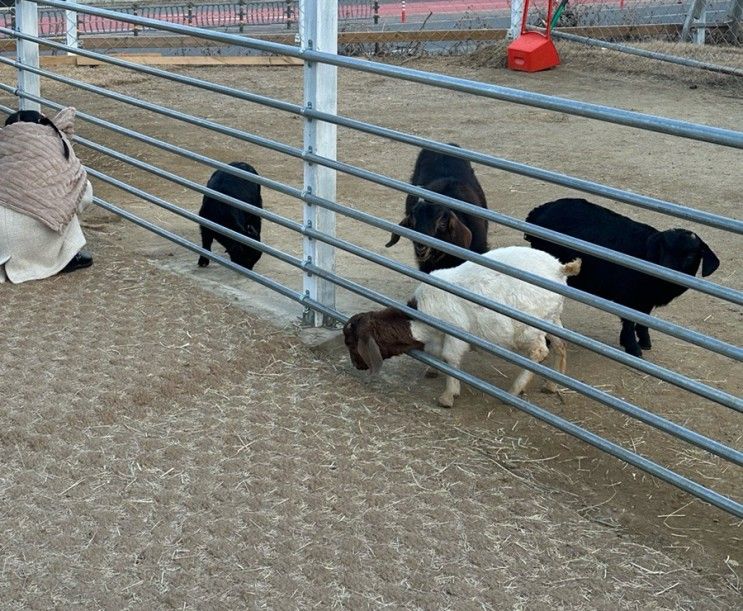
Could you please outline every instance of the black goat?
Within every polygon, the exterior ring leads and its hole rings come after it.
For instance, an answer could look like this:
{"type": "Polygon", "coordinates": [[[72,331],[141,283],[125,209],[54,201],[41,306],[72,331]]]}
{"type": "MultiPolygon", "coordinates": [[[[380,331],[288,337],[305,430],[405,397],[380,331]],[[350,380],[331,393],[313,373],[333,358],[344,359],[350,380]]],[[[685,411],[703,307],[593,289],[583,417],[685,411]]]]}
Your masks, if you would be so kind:
{"type": "MultiPolygon", "coordinates": [[[[408,194],[405,205],[405,215],[399,225],[473,251],[477,253],[488,252],[487,238],[488,220],[449,208],[408,194]]],[[[423,149],[418,156],[410,183],[442,195],[487,208],[485,195],[469,161],[423,149]]],[[[420,270],[427,273],[439,269],[455,267],[464,261],[460,258],[414,242],[415,257],[420,270]]],[[[393,233],[386,247],[390,247],[399,241],[399,236],[393,233]]]]}
{"type": "MultiPolygon", "coordinates": [[[[566,198],[546,203],[532,210],[526,218],[527,222],[537,225],[693,276],[702,264],[702,276],[709,276],[719,267],[719,259],[697,234],[683,229],[673,229],[661,231],[584,200],[566,198]]],[[[568,279],[569,285],[647,314],[654,308],[666,305],[685,292],[687,288],[649,275],[527,234],[525,238],[533,247],[548,252],[565,263],[579,256],[583,262],[581,273],[568,279]]],[[[630,355],[642,357],[642,349],[652,348],[647,327],[622,318],[620,343],[630,355]]]]}
{"type": "MultiPolygon", "coordinates": [[[[199,212],[200,216],[253,239],[260,241],[261,229],[261,218],[254,214],[232,206],[205,195],[199,212]]],[[[209,188],[244,202],[262,208],[261,188],[259,184],[218,169],[212,175],[207,184],[209,188]]],[[[262,255],[261,251],[246,245],[206,227],[200,226],[203,248],[210,250],[214,239],[224,247],[233,262],[251,270],[262,255]]],[[[230,166],[258,175],[258,172],[250,165],[243,162],[231,162],[230,166]]],[[[197,262],[201,268],[209,265],[209,259],[202,255],[197,262]]]]}

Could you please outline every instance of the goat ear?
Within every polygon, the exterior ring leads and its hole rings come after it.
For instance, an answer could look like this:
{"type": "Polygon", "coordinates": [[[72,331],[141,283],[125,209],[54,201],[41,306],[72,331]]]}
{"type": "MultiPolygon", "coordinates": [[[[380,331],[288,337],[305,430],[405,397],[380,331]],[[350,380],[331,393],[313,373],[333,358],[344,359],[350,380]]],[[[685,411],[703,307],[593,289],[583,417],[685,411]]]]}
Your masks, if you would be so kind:
{"type": "Polygon", "coordinates": [[[378,345],[372,336],[368,334],[364,334],[358,341],[357,346],[357,350],[359,354],[369,367],[371,375],[379,372],[383,364],[383,359],[378,345]]]}
{"type": "MultiPolygon", "coordinates": [[[[399,224],[402,227],[408,228],[412,228],[412,220],[410,215],[406,215],[399,224]]],[[[390,240],[386,243],[385,247],[389,248],[398,242],[400,238],[399,234],[392,233],[390,240]]]]}
{"type": "Polygon", "coordinates": [[[710,275],[717,270],[720,264],[719,258],[715,254],[705,242],[699,238],[701,243],[702,263],[702,275],[705,277],[710,275]]]}
{"type": "Polygon", "coordinates": [[[451,212],[449,214],[448,228],[451,238],[451,242],[464,248],[469,249],[472,241],[472,233],[468,227],[466,227],[455,213],[451,212]]]}
{"type": "Polygon", "coordinates": [[[385,244],[385,247],[388,248],[394,245],[398,242],[399,242],[400,236],[396,234],[392,233],[391,236],[390,240],[385,244]]]}
{"type": "Polygon", "coordinates": [[[647,239],[646,244],[646,259],[651,262],[656,263],[660,263],[663,246],[663,237],[661,232],[656,232],[647,239]]]}

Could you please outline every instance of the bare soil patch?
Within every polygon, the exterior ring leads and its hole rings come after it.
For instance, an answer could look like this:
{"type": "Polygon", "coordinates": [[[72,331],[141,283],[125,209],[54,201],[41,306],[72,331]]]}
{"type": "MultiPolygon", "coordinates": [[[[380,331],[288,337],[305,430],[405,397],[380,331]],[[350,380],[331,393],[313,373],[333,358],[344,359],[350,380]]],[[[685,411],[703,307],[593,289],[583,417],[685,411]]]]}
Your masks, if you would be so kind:
{"type": "MultiPolygon", "coordinates": [[[[740,604],[741,529],[739,521],[478,393],[468,390],[450,413],[432,408],[441,380],[421,380],[422,367],[406,358],[388,363],[381,379],[370,381],[352,369],[342,351],[312,352],[294,338],[294,328],[280,330],[198,287],[208,278],[249,296],[255,285],[214,267],[197,271],[195,256],[100,210],[85,219],[97,265],[78,276],[2,289],[0,308],[9,322],[2,333],[2,433],[3,563],[0,596],[18,607],[83,604],[107,607],[242,605],[451,606],[690,607],[732,608],[740,604]]],[[[740,155],[738,151],[366,75],[341,71],[340,113],[731,216],[740,214],[740,155]]],[[[575,62],[550,72],[528,76],[452,58],[413,61],[415,67],[735,129],[743,123],[743,105],[734,80],[690,85],[639,69],[632,78],[575,62]]],[[[247,160],[267,177],[301,187],[300,161],[45,80],[45,96],[224,161],[247,160]]],[[[739,415],[571,346],[568,370],[577,377],[740,449],[743,445],[739,415]]],[[[302,122],[291,115],[108,68],[62,69],[70,76],[300,147],[302,122]]],[[[565,405],[534,392],[529,399],[727,494],[740,497],[742,472],[573,394],[565,405]]],[[[656,333],[648,358],[737,395],[743,386],[742,369],[729,361],[656,333]]],[[[689,291],[659,315],[740,345],[741,309],[689,291]]],[[[519,176],[477,168],[491,207],[522,219],[534,205],[572,192],[519,176]]],[[[189,68],[181,71],[300,104],[302,72],[295,68],[189,68]]],[[[339,159],[405,180],[411,172],[416,150],[340,129],[339,159]]],[[[195,211],[200,199],[195,193],[78,146],[78,153],[89,165],[195,211]]],[[[205,184],[209,169],[80,122],[79,134],[205,184]]],[[[398,222],[404,198],[399,193],[339,175],[338,200],[398,222]]],[[[415,283],[340,252],[338,272],[400,299],[410,294],[415,283]]],[[[694,226],[723,261],[713,280],[740,289],[741,241],[721,231],[694,226]]],[[[97,181],[96,194],[196,241],[195,226],[97,181]]],[[[618,320],[577,304],[566,306],[565,325],[616,346],[618,320]]],[[[386,235],[339,216],[338,235],[413,264],[409,243],[385,251],[386,235]]],[[[464,367],[506,387],[516,370],[491,358],[473,354],[464,367]]],[[[297,271],[264,256],[255,270],[296,289],[302,284],[297,271]]],[[[266,223],[263,240],[294,254],[302,253],[300,237],[266,223]]],[[[265,189],[264,206],[293,219],[301,220],[301,203],[265,189]]],[[[692,226],[682,221],[591,198],[659,227],[692,226]]],[[[492,245],[526,244],[518,233],[492,226],[492,245]]],[[[350,313],[371,305],[341,293],[341,308],[350,313]]],[[[11,83],[14,75],[3,67],[0,80],[11,83]]]]}

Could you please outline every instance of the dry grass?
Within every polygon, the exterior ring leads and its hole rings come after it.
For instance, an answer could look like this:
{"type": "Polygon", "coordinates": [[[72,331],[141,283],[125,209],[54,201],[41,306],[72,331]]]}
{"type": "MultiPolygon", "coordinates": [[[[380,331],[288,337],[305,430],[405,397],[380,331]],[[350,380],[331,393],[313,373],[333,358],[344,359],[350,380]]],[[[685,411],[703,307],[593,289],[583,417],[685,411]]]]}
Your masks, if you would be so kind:
{"type": "Polygon", "coordinates": [[[739,595],[723,579],[678,563],[615,525],[589,519],[597,507],[573,511],[564,492],[537,482],[558,457],[541,458],[525,439],[502,430],[487,435],[452,421],[441,411],[416,408],[405,394],[378,395],[377,389],[314,355],[292,337],[199,290],[188,281],[132,260],[99,234],[92,247],[102,254],[90,270],[41,282],[4,287],[0,310],[5,320],[1,349],[0,480],[0,600],[6,609],[79,606],[104,608],[327,607],[501,608],[505,607],[636,608],[734,608],[739,595]]]}
{"type": "MultiPolygon", "coordinates": [[[[684,83],[693,88],[701,86],[726,89],[738,96],[743,95],[743,78],[627,54],[604,48],[590,47],[576,43],[557,40],[555,44],[563,67],[575,68],[608,76],[622,77],[630,80],[638,78],[660,79],[667,82],[684,83]]],[[[743,69],[743,50],[734,47],[708,46],[701,47],[690,44],[653,41],[649,42],[630,42],[624,44],[640,49],[740,70],[743,69]]],[[[506,68],[507,40],[480,49],[460,60],[466,65],[493,68],[506,68]]]]}
{"type": "MultiPolygon", "coordinates": [[[[370,383],[350,370],[347,356],[311,353],[288,330],[280,331],[202,290],[209,280],[253,297],[254,286],[212,268],[191,275],[196,258],[98,211],[85,219],[97,263],[90,270],[40,283],[1,287],[0,311],[7,322],[0,331],[0,500],[0,601],[3,607],[95,606],[104,608],[217,607],[407,607],[736,608],[740,601],[741,524],[729,516],[467,388],[451,413],[430,408],[435,382],[421,382],[419,366],[403,358],[385,368],[385,378],[370,383]],[[195,283],[145,264],[147,258],[186,271],[195,283]]],[[[465,141],[474,148],[730,215],[736,214],[740,187],[726,168],[735,167],[734,152],[635,133],[571,117],[502,104],[473,105],[434,126],[442,104],[463,105],[458,95],[342,71],[343,113],[439,139],[465,141]]],[[[726,88],[701,87],[692,94],[686,84],[640,72],[628,78],[603,77],[612,65],[591,71],[573,63],[558,71],[528,76],[495,69],[476,70],[458,60],[424,61],[415,67],[735,128],[741,107],[726,88]]],[[[742,439],[733,413],[571,347],[568,370],[600,387],[739,448],[742,439]]],[[[740,494],[740,472],[572,394],[566,404],[544,406],[732,496],[740,494]]],[[[45,82],[45,95],[77,104],[84,110],[226,161],[260,155],[262,174],[289,184],[302,184],[301,164],[87,95],[45,82]]],[[[131,79],[121,69],[68,70],[69,75],[100,84],[118,82],[129,94],[218,120],[285,142],[299,143],[302,123],[261,107],[199,95],[188,96],[168,82],[131,79]]],[[[656,335],[651,360],[737,393],[741,374],[725,360],[656,335]]],[[[662,312],[664,317],[731,341],[740,337],[740,309],[690,293],[662,312]]],[[[416,151],[345,131],[338,152],[345,161],[406,179],[416,151]]],[[[484,169],[477,170],[493,208],[522,218],[534,204],[555,196],[555,187],[484,169]]],[[[197,196],[104,157],[80,151],[88,164],[194,210],[197,196]]],[[[300,103],[300,70],[241,70],[241,87],[300,103]]],[[[345,178],[338,181],[340,199],[394,221],[400,220],[401,198],[345,178]]],[[[201,182],[208,170],[86,126],[80,133],[201,182]]],[[[410,283],[341,254],[340,271],[398,298],[409,294],[410,283]]],[[[738,287],[741,254],[734,237],[705,229],[723,261],[713,280],[738,287]]],[[[616,320],[570,306],[565,324],[614,346],[616,320]]],[[[97,193],[191,238],[194,227],[97,183],[97,193]]],[[[384,250],[385,236],[339,218],[338,234],[411,263],[410,247],[384,250]]],[[[514,369],[475,355],[464,367],[505,386],[514,369]]],[[[264,256],[258,270],[294,287],[299,276],[264,256]]],[[[265,241],[294,253],[301,247],[296,237],[267,225],[265,241]]],[[[296,202],[267,191],[266,206],[293,218],[302,217],[296,202]]],[[[185,73],[234,84],[234,69],[189,70],[185,73]]],[[[519,244],[522,236],[491,226],[492,245],[519,244]]],[[[638,219],[666,226],[672,221],[636,211],[638,219]]],[[[347,300],[340,306],[349,313],[361,305],[347,300]]],[[[12,82],[13,74],[0,68],[0,81],[12,82]]]]}

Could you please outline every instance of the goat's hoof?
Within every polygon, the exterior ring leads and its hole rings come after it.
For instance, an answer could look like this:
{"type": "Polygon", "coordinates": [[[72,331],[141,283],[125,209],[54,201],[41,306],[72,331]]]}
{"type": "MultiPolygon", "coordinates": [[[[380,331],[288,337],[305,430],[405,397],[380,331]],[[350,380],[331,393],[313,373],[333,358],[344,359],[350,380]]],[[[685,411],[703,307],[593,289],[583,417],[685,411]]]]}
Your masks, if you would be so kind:
{"type": "Polygon", "coordinates": [[[543,393],[550,394],[559,394],[560,390],[555,382],[550,381],[546,383],[541,389],[543,393]]]}
{"type": "Polygon", "coordinates": [[[454,403],[454,396],[448,393],[444,393],[439,397],[438,402],[441,407],[448,408],[452,408],[454,403]]]}
{"type": "Polygon", "coordinates": [[[634,336],[630,339],[625,339],[624,337],[620,337],[620,345],[624,348],[625,352],[633,356],[640,358],[642,358],[642,351],[639,343],[635,341],[634,336]]]}
{"type": "Polygon", "coordinates": [[[428,366],[424,373],[424,377],[427,378],[437,378],[439,375],[439,371],[434,368],[428,366]]]}
{"type": "Polygon", "coordinates": [[[641,340],[638,342],[641,349],[648,350],[652,349],[652,344],[650,340],[648,339],[647,341],[641,340]]]}
{"type": "Polygon", "coordinates": [[[198,261],[198,266],[204,268],[202,267],[206,267],[209,265],[210,261],[208,258],[201,256],[198,261]]]}
{"type": "Polygon", "coordinates": [[[558,398],[561,404],[566,404],[566,398],[564,392],[561,390],[556,388],[554,391],[546,391],[546,390],[543,392],[548,392],[552,394],[558,398]]]}
{"type": "Polygon", "coordinates": [[[633,356],[640,358],[643,356],[642,351],[639,346],[632,346],[628,347],[625,347],[625,352],[633,356]]]}

